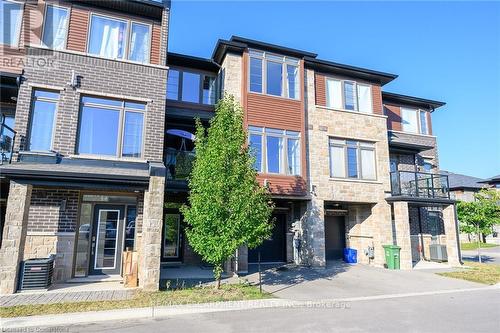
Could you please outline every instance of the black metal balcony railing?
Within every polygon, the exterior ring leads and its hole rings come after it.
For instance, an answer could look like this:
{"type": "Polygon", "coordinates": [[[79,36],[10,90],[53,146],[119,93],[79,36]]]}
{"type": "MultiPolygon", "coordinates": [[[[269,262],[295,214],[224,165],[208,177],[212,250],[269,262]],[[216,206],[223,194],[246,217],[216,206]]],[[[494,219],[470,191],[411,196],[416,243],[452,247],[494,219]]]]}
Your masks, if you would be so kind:
{"type": "Polygon", "coordinates": [[[0,165],[7,163],[11,163],[12,159],[14,145],[16,136],[16,132],[12,128],[5,124],[6,117],[2,115],[1,117],[0,130],[0,165]]]}
{"type": "Polygon", "coordinates": [[[446,175],[406,171],[396,171],[390,173],[391,181],[391,191],[393,196],[404,196],[424,198],[443,198],[448,199],[450,198],[449,189],[448,176],[446,175]]]}
{"type": "Polygon", "coordinates": [[[195,153],[187,151],[182,151],[171,148],[167,148],[165,152],[165,162],[167,170],[167,179],[172,180],[185,180],[191,174],[193,162],[195,158],[195,153]]]}

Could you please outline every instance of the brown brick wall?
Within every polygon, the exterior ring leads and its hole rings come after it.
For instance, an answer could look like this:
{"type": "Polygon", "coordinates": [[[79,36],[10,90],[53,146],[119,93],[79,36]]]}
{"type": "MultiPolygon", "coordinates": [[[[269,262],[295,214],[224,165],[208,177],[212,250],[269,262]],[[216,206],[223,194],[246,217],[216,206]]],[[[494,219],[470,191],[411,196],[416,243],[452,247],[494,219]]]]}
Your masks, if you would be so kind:
{"type": "Polygon", "coordinates": [[[28,231],[33,232],[74,232],[76,228],[78,213],[79,190],[34,188],[32,194],[29,211],[28,226],[28,231]],[[61,207],[63,200],[66,200],[66,206],[64,210],[61,207]]]}

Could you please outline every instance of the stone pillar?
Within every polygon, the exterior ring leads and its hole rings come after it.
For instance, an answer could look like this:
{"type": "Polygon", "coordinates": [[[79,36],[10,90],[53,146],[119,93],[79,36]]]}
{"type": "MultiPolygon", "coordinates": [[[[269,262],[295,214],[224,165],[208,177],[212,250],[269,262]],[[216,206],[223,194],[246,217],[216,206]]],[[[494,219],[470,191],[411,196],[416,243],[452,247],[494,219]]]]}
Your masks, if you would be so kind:
{"type": "Polygon", "coordinates": [[[0,251],[0,294],[11,294],[16,292],[18,279],[19,265],[23,259],[27,230],[27,226],[32,189],[32,185],[21,184],[11,181],[5,216],[5,221],[3,235],[2,247],[0,251]]]}
{"type": "Polygon", "coordinates": [[[238,249],[236,253],[236,265],[235,272],[238,274],[247,274],[248,272],[248,247],[245,245],[241,245],[238,249]]]}
{"type": "Polygon", "coordinates": [[[412,263],[410,231],[409,216],[408,203],[406,202],[399,201],[394,203],[394,226],[396,238],[396,245],[401,246],[400,255],[400,269],[412,269],[413,267],[412,263]]]}
{"type": "Polygon", "coordinates": [[[303,243],[301,247],[301,262],[305,264],[318,267],[322,267],[326,266],[325,249],[324,208],[324,201],[314,197],[308,202],[307,209],[307,219],[302,226],[302,241],[303,243]]]}
{"type": "Polygon", "coordinates": [[[455,212],[455,205],[447,205],[443,210],[443,221],[445,230],[446,240],[446,246],[448,259],[448,263],[453,266],[461,266],[458,248],[457,229],[457,222],[455,212]]]}
{"type": "Polygon", "coordinates": [[[289,263],[293,263],[294,261],[294,247],[293,243],[294,233],[290,232],[287,232],[286,235],[286,262],[289,263]]]}
{"type": "Polygon", "coordinates": [[[164,191],[165,185],[165,176],[150,176],[149,187],[144,196],[144,206],[142,232],[142,242],[140,259],[140,273],[139,284],[145,291],[157,291],[159,288],[160,273],[161,255],[161,234],[163,222],[164,191]]]}

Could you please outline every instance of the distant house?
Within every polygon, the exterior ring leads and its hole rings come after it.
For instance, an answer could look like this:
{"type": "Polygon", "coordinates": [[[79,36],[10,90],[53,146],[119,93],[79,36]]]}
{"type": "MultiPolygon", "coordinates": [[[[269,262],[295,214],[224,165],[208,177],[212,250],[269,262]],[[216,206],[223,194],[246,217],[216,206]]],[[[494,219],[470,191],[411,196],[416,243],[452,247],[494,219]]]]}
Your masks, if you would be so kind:
{"type": "Polygon", "coordinates": [[[448,175],[450,195],[452,199],[464,201],[474,201],[474,194],[484,188],[488,187],[488,185],[484,183],[484,180],[480,178],[455,173],[447,171],[441,170],[442,173],[448,175]]]}
{"type": "Polygon", "coordinates": [[[480,183],[484,183],[489,185],[489,187],[494,187],[492,188],[500,189],[500,175],[497,175],[490,178],[484,180],[480,183]]]}

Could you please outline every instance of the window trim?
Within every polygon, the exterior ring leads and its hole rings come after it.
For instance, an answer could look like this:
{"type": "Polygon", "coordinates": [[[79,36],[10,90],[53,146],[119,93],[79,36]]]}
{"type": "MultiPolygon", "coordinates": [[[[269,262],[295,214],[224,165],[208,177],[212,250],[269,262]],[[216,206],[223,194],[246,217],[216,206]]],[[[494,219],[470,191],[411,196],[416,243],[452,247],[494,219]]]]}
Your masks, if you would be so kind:
{"type": "Polygon", "coordinates": [[[275,53],[253,49],[249,49],[248,56],[248,73],[247,77],[248,93],[258,94],[263,95],[291,100],[299,101],[302,99],[301,84],[301,62],[299,58],[297,58],[281,55],[275,53]],[[282,64],[281,95],[275,95],[267,93],[267,61],[282,64]],[[259,92],[251,91],[251,67],[250,63],[252,58],[261,60],[261,84],[262,90],[259,92]],[[287,69],[287,65],[297,66],[298,71],[297,75],[298,95],[296,98],[289,97],[288,73],[287,69]],[[281,61],[277,59],[281,57],[281,61]]]}
{"type": "Polygon", "coordinates": [[[113,98],[103,96],[88,94],[83,94],[79,96],[79,111],[77,137],[75,148],[75,155],[81,157],[100,157],[133,160],[140,160],[144,159],[145,151],[145,145],[148,104],[142,101],[139,101],[127,99],[113,98]],[[88,103],[84,104],[93,107],[97,107],[103,109],[115,110],[120,112],[118,122],[118,129],[116,147],[116,155],[95,154],[89,153],[80,153],[79,149],[81,133],[81,121],[83,114],[84,105],[83,101],[83,97],[87,97],[103,99],[117,100],[121,102],[120,108],[96,103],[88,103]],[[143,126],[142,131],[140,156],[136,157],[127,156],[123,156],[123,147],[125,119],[125,112],[134,112],[143,114],[143,126]],[[141,104],[145,105],[144,110],[134,109],[129,109],[124,106],[126,102],[141,104]]]}
{"type": "Polygon", "coordinates": [[[93,56],[105,59],[115,60],[122,61],[126,61],[139,64],[151,64],[152,40],[152,24],[148,22],[141,21],[134,19],[111,15],[104,13],[93,11],[89,12],[89,20],[87,32],[87,36],[86,53],[93,56]],[[99,16],[103,18],[124,22],[126,23],[125,34],[126,36],[124,48],[124,56],[121,58],[110,58],[96,54],[90,53],[90,45],[92,26],[92,18],[95,16],[99,16]],[[141,62],[129,59],[129,53],[132,23],[136,23],[149,26],[149,47],[148,62],[141,62]]]}
{"type": "Polygon", "coordinates": [[[360,82],[349,79],[344,79],[332,76],[324,76],[325,94],[325,103],[326,107],[336,110],[351,112],[357,112],[357,113],[373,115],[374,114],[373,91],[373,85],[368,83],[360,82]],[[341,103],[342,107],[338,108],[332,105],[331,106],[329,102],[328,85],[328,81],[335,81],[340,82],[341,86],[341,103]],[[359,111],[359,102],[358,85],[365,86],[369,87],[371,99],[371,105],[370,112],[359,111]],[[345,98],[345,85],[346,81],[353,84],[353,91],[355,98],[355,102],[356,104],[354,110],[346,109],[345,98]]]}
{"type": "Polygon", "coordinates": [[[375,142],[366,141],[362,141],[354,139],[341,138],[328,136],[328,140],[329,162],[329,176],[331,179],[346,180],[376,181],[378,180],[377,163],[377,156],[376,151],[375,142]],[[329,149],[332,147],[344,148],[344,177],[333,176],[333,170],[331,150],[329,149]],[[373,151],[373,156],[374,178],[364,178],[362,174],[362,167],[363,161],[361,155],[361,150],[366,150],[373,151]],[[356,165],[357,177],[349,177],[348,154],[348,148],[351,148],[355,146],[356,150],[357,165],[356,165]],[[332,142],[334,140],[343,141],[343,144],[332,142]],[[348,141],[356,142],[356,145],[350,145],[348,141]],[[372,147],[363,146],[363,144],[372,145],[372,147]]]}
{"type": "Polygon", "coordinates": [[[66,50],[67,48],[67,44],[69,32],[69,26],[71,15],[71,7],[64,6],[60,5],[57,3],[47,3],[44,7],[43,21],[41,34],[40,37],[40,45],[45,48],[55,50],[66,50]],[[44,42],[44,35],[46,27],[46,25],[47,19],[46,21],[48,7],[52,7],[65,9],[67,13],[67,18],[65,30],[64,46],[60,49],[56,49],[52,47],[48,47],[44,42]]]}
{"type": "Polygon", "coordinates": [[[302,159],[302,141],[301,132],[297,131],[272,128],[267,127],[249,126],[247,135],[248,143],[248,147],[251,148],[250,143],[250,135],[257,135],[261,136],[261,171],[257,170],[258,174],[263,174],[287,176],[301,177],[303,172],[302,167],[303,162],[302,159]],[[268,170],[267,147],[267,137],[281,138],[282,147],[280,163],[280,172],[269,172],[268,170]],[[297,152],[299,155],[298,161],[299,161],[298,169],[299,173],[297,174],[289,173],[288,158],[288,139],[298,139],[298,148],[297,152]],[[297,133],[297,135],[291,135],[287,133],[290,132],[297,133]],[[266,129],[277,132],[266,132],[266,129]],[[279,130],[282,133],[278,133],[279,130]],[[281,172],[282,168],[283,172],[281,172]]]}
{"type": "Polygon", "coordinates": [[[2,1],[20,5],[20,22],[18,30],[15,35],[16,35],[16,38],[15,43],[9,44],[4,44],[0,43],[3,47],[18,48],[20,44],[21,40],[21,33],[23,26],[24,20],[25,2],[10,0],[4,0],[2,1]]]}
{"type": "Polygon", "coordinates": [[[54,151],[54,141],[56,132],[56,128],[57,118],[59,112],[59,108],[60,96],[61,92],[57,90],[45,89],[33,88],[31,93],[30,112],[29,122],[28,141],[28,146],[26,151],[35,152],[49,152],[54,151]],[[38,99],[42,101],[55,103],[56,108],[54,114],[52,128],[52,133],[50,147],[48,150],[31,150],[31,139],[34,113],[35,109],[35,103],[38,99]],[[36,91],[44,91],[56,93],[59,95],[57,100],[51,98],[43,97],[36,97],[35,95],[36,91]]]}

